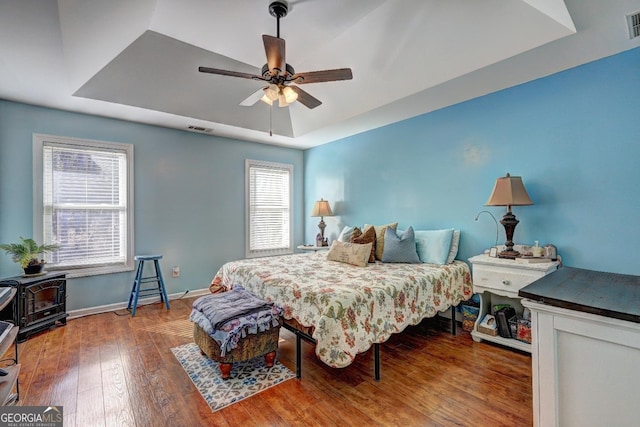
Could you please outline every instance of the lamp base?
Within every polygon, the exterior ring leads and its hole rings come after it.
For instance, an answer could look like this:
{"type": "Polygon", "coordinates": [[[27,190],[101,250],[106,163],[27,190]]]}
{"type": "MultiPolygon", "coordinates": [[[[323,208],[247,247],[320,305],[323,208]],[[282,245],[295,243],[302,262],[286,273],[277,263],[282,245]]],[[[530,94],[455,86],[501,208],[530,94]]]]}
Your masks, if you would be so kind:
{"type": "Polygon", "coordinates": [[[505,243],[506,249],[498,254],[498,257],[501,258],[514,259],[520,256],[519,252],[514,250],[513,235],[516,227],[519,222],[513,214],[512,214],[510,205],[508,207],[508,211],[503,217],[503,219],[499,222],[504,226],[507,239],[505,243]]]}
{"type": "Polygon", "coordinates": [[[324,237],[324,231],[326,227],[326,225],[324,221],[322,216],[321,220],[318,226],[321,232],[317,234],[316,239],[316,245],[317,247],[321,247],[328,246],[328,239],[324,237]]]}
{"type": "Polygon", "coordinates": [[[511,259],[515,259],[521,256],[520,252],[513,250],[506,250],[504,251],[503,251],[498,254],[498,258],[511,259]]]}

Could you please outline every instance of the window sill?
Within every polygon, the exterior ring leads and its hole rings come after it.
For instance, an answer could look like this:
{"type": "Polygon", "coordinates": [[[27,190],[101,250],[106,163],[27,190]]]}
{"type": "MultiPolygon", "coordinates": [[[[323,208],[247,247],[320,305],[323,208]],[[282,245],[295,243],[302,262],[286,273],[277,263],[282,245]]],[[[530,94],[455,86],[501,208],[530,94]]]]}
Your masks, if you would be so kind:
{"type": "Polygon", "coordinates": [[[121,265],[118,266],[102,266],[83,268],[63,269],[65,268],[50,268],[49,271],[62,271],[66,273],[66,278],[77,278],[109,274],[133,271],[135,266],[121,265]]]}

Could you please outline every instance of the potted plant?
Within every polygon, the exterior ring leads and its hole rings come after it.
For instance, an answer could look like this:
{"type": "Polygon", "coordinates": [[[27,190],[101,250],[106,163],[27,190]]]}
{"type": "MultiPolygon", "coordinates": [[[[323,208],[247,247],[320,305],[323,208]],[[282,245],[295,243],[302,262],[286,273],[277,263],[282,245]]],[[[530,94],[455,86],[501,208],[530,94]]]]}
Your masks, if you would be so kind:
{"type": "Polygon", "coordinates": [[[19,263],[24,270],[25,274],[36,274],[41,272],[45,263],[44,259],[40,259],[41,254],[52,252],[58,249],[60,247],[54,244],[46,245],[38,245],[33,239],[20,237],[21,243],[0,244],[0,249],[11,255],[14,262],[19,263]]]}

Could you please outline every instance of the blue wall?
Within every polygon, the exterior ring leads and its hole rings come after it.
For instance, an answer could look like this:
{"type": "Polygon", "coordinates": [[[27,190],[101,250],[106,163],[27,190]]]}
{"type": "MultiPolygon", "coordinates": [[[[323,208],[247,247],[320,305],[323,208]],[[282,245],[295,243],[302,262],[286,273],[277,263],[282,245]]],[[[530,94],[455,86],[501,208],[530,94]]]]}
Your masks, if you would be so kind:
{"type": "MultiPolygon", "coordinates": [[[[514,207],[513,212],[520,221],[514,236],[515,243],[532,244],[535,240],[556,245],[567,266],[640,275],[637,246],[640,241],[640,133],[637,128],[640,121],[640,47],[589,64],[401,122],[305,151],[305,217],[309,215],[314,201],[322,197],[330,201],[336,217],[326,218],[327,234],[334,238],[343,225],[379,224],[398,221],[401,228],[411,225],[419,229],[454,227],[463,230],[458,259],[467,259],[495,243],[495,222],[487,215],[481,215],[478,221],[473,221],[479,211],[487,209],[500,219],[507,208],[484,207],[496,178],[508,172],[521,176],[535,206],[514,207]]],[[[317,220],[305,221],[305,240],[311,242],[317,231],[317,220]]],[[[499,243],[505,243],[504,228],[500,225],[499,243]]]]}
{"type": "MultiPolygon", "coordinates": [[[[134,144],[135,174],[135,253],[161,253],[164,257],[161,263],[168,294],[206,288],[218,269],[224,262],[244,257],[245,226],[244,219],[244,162],[246,158],[294,164],[294,243],[301,244],[303,232],[303,151],[222,138],[33,106],[0,100],[0,243],[17,242],[18,236],[32,236],[32,133],[40,133],[134,144]],[[172,278],[171,269],[175,265],[181,266],[181,277],[172,278]]],[[[133,272],[71,279],[68,285],[68,309],[73,310],[127,301],[133,280],[133,272]]],[[[0,277],[14,276],[23,272],[3,251],[0,255],[0,277]]]]}

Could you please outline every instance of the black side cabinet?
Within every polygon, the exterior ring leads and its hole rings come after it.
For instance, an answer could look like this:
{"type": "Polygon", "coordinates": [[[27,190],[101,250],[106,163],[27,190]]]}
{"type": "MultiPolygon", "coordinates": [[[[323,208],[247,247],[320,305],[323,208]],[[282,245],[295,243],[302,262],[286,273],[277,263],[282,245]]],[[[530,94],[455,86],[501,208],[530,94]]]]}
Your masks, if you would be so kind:
{"type": "Polygon", "coordinates": [[[5,310],[12,310],[9,316],[3,312],[6,318],[13,318],[15,325],[19,327],[18,341],[22,342],[31,335],[53,326],[58,322],[64,325],[67,317],[66,308],[66,273],[53,272],[39,275],[27,276],[18,276],[0,280],[0,287],[13,287],[17,289],[16,304],[8,306],[5,310]]]}

